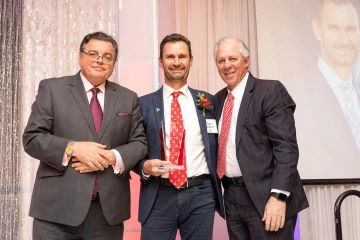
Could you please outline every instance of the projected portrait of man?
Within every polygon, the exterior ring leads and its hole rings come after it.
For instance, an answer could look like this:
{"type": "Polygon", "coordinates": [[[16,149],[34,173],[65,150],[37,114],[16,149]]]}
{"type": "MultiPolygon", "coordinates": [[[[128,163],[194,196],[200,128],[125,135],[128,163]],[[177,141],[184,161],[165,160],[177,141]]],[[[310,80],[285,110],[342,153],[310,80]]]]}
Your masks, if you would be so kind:
{"type": "Polygon", "coordinates": [[[312,179],[345,178],[360,178],[360,111],[359,100],[360,89],[357,85],[352,73],[353,66],[358,56],[359,40],[359,6],[355,0],[319,0],[315,17],[312,21],[312,29],[320,47],[320,53],[317,63],[312,70],[310,67],[308,73],[289,84],[290,92],[297,104],[296,121],[300,152],[299,168],[303,178],[312,179]]]}

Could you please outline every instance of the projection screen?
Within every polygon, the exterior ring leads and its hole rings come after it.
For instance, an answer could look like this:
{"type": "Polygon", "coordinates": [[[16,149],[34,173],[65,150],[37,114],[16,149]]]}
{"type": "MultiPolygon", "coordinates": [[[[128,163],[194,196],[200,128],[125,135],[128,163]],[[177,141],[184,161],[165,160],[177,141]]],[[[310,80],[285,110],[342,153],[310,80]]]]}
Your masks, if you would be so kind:
{"type": "Polygon", "coordinates": [[[301,177],[305,184],[351,183],[360,182],[360,102],[359,45],[360,41],[359,30],[359,1],[333,0],[322,1],[306,0],[277,0],[273,1],[263,0],[256,0],[257,14],[259,69],[259,78],[276,79],[282,81],[297,104],[295,116],[300,156],[298,166],[301,177]]]}

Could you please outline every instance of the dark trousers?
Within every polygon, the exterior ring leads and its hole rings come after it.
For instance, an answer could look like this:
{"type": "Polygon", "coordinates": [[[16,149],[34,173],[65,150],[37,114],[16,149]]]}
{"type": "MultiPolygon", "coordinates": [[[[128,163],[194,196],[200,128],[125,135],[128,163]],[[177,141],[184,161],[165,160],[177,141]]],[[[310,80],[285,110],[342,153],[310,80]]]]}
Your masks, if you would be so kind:
{"type": "Polygon", "coordinates": [[[276,232],[272,231],[265,231],[265,223],[261,220],[263,216],[259,214],[254,205],[244,184],[240,186],[231,185],[225,186],[224,199],[227,226],[230,240],[290,240],[294,239],[294,232],[296,224],[296,216],[286,219],[284,227],[276,232]]]}
{"type": "Polygon", "coordinates": [[[142,225],[141,236],[141,240],[171,240],[176,238],[177,229],[179,229],[182,240],[212,240],[213,228],[215,209],[215,199],[214,192],[210,178],[201,185],[182,189],[177,189],[174,187],[160,186],[155,202],[148,218],[142,225]]]}
{"type": "Polygon", "coordinates": [[[104,216],[102,212],[101,206],[99,200],[94,200],[91,204],[88,212],[83,222],[78,226],[71,226],[50,222],[37,219],[34,219],[33,228],[33,240],[81,240],[79,239],[88,240],[123,240],[123,235],[124,227],[123,223],[118,224],[113,226],[109,225],[104,216]]]}

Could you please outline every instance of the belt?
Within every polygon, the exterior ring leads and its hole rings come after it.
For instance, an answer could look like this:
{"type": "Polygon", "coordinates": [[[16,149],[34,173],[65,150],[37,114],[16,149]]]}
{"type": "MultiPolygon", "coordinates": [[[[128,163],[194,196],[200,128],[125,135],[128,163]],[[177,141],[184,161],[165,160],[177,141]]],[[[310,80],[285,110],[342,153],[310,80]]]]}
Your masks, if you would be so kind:
{"type": "Polygon", "coordinates": [[[92,201],[95,201],[99,199],[99,194],[97,191],[97,193],[92,195],[92,201]]]}
{"type": "MultiPolygon", "coordinates": [[[[205,180],[210,179],[210,175],[208,174],[204,174],[202,175],[196,176],[188,178],[187,177],[187,181],[183,184],[181,188],[189,188],[195,186],[199,186],[203,184],[205,180]]],[[[174,185],[170,182],[168,178],[161,178],[160,180],[160,184],[163,186],[170,187],[174,187],[174,185]]]]}
{"type": "Polygon", "coordinates": [[[238,177],[228,178],[230,177],[223,176],[223,178],[221,180],[223,184],[225,187],[229,185],[233,185],[238,186],[244,185],[245,183],[242,176],[238,177]]]}

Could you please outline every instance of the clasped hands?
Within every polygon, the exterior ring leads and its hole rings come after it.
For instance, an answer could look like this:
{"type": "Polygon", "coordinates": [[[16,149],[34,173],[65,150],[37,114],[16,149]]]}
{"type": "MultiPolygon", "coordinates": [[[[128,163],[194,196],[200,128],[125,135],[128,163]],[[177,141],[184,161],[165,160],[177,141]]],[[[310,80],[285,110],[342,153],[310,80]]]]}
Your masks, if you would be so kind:
{"type": "Polygon", "coordinates": [[[106,150],[106,146],[98,143],[92,142],[75,142],[73,145],[72,164],[71,166],[77,171],[81,173],[85,173],[97,171],[102,171],[110,165],[116,165],[116,158],[114,153],[110,150],[106,150]]]}

